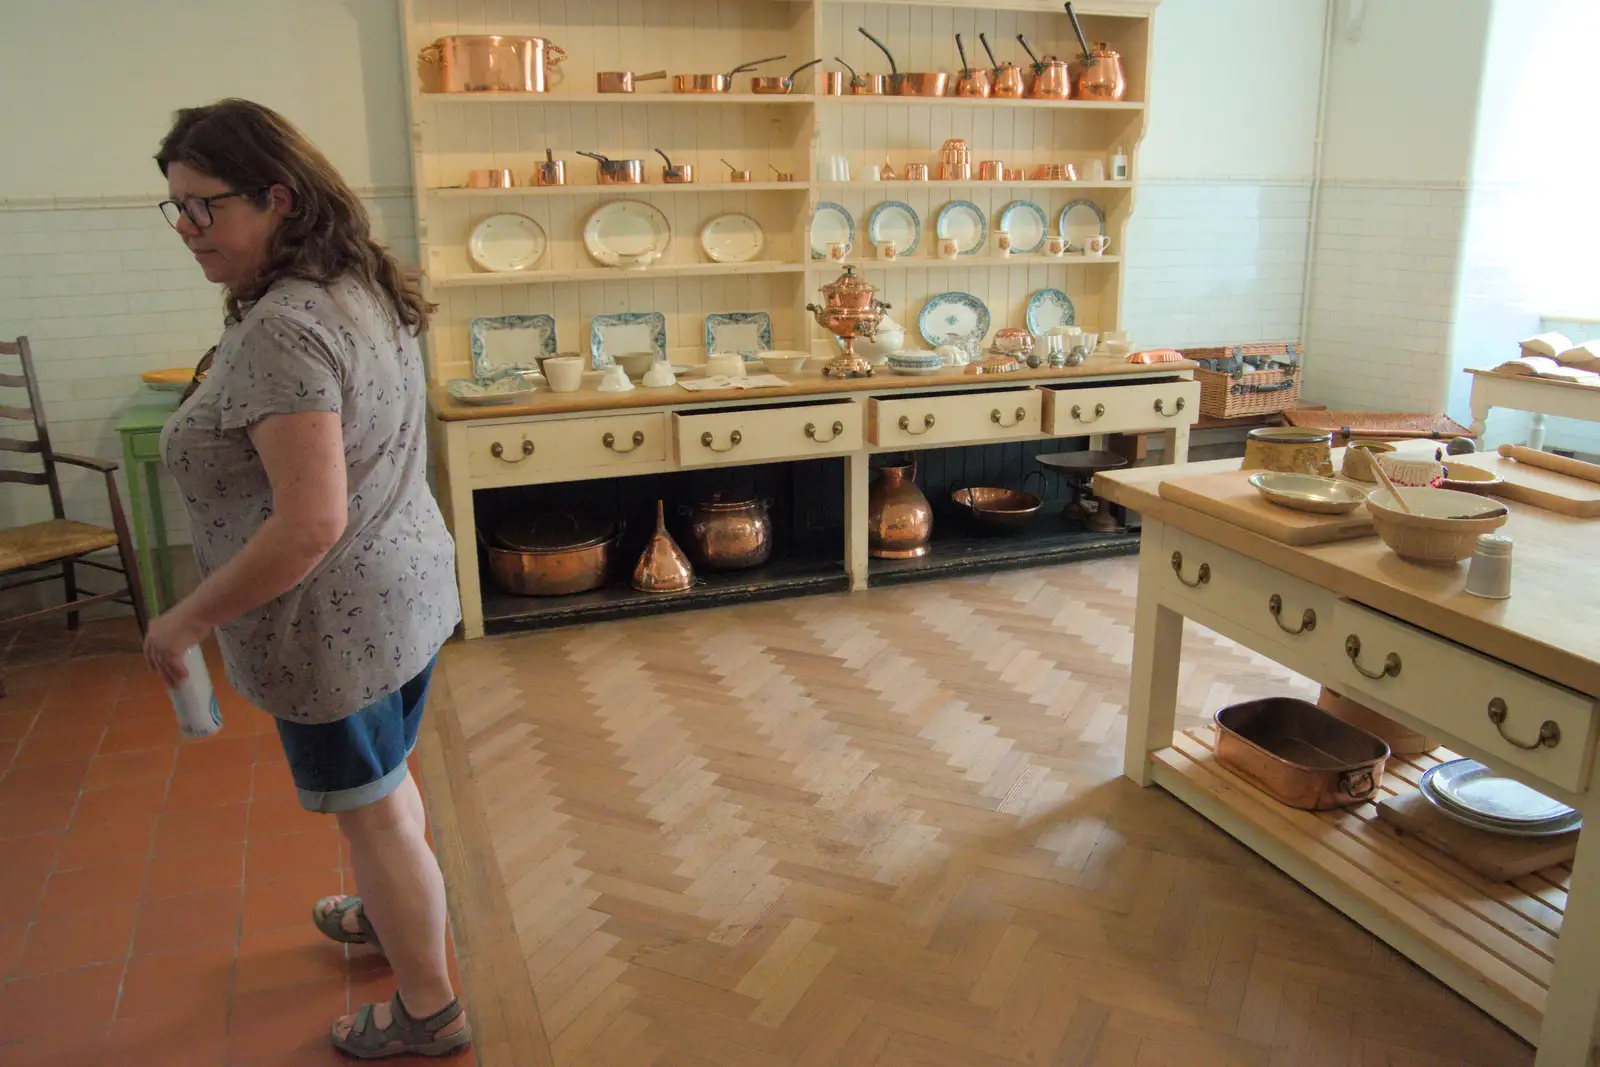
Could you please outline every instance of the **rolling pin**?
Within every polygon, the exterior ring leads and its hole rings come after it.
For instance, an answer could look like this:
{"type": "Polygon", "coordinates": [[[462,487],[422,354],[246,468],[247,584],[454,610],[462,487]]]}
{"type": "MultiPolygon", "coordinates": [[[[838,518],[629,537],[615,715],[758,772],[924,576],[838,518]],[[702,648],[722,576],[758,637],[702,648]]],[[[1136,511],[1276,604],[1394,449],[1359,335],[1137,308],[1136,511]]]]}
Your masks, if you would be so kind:
{"type": "Polygon", "coordinates": [[[1510,444],[1502,444],[1497,451],[1501,457],[1512,459],[1533,466],[1600,484],[1600,465],[1510,444]]]}

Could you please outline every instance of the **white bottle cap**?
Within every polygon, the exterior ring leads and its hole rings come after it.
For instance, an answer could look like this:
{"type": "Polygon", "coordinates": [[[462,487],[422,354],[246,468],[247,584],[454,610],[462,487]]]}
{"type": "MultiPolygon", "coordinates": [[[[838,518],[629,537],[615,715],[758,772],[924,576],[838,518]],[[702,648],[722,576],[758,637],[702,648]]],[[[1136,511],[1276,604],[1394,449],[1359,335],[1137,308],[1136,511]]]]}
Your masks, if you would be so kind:
{"type": "Polygon", "coordinates": [[[1478,554],[1489,556],[1511,556],[1513,548],[1513,541],[1510,537],[1498,534],[1491,533],[1479,535],[1476,542],[1476,550],[1478,554]]]}

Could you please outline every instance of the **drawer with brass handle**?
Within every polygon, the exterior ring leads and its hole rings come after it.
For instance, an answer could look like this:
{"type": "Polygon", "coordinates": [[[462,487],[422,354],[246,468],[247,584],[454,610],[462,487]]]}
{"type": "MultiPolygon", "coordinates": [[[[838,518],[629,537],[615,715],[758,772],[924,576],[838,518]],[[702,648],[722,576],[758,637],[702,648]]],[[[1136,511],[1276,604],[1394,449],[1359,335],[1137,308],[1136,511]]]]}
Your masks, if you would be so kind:
{"type": "Polygon", "coordinates": [[[1161,430],[1196,421],[1199,407],[1199,382],[1182,379],[1144,384],[1078,386],[1045,385],[1040,388],[1043,399],[1043,423],[1045,432],[1059,436],[1069,436],[1141,430],[1161,430]]]}
{"type": "Polygon", "coordinates": [[[1330,625],[1341,651],[1336,660],[1337,690],[1383,710],[1382,704],[1428,725],[1430,734],[1444,734],[1446,746],[1455,738],[1547,782],[1578,793],[1587,787],[1597,708],[1588,698],[1467,648],[1350,601],[1337,600],[1330,625]]]}
{"type": "Polygon", "coordinates": [[[1041,432],[1041,396],[1036,389],[1027,388],[915,397],[885,397],[868,399],[868,437],[873,445],[918,448],[964,443],[981,443],[1038,437],[1041,432]]]}
{"type": "Polygon", "coordinates": [[[862,444],[861,407],[852,400],[826,403],[747,408],[704,413],[673,413],[671,417],[679,466],[688,467],[739,464],[828,456],[858,450],[862,444]]]}
{"type": "Polygon", "coordinates": [[[611,415],[560,420],[472,426],[467,430],[468,466],[473,478],[509,484],[530,476],[536,479],[552,471],[663,463],[668,457],[666,421],[663,413],[611,415]]]}

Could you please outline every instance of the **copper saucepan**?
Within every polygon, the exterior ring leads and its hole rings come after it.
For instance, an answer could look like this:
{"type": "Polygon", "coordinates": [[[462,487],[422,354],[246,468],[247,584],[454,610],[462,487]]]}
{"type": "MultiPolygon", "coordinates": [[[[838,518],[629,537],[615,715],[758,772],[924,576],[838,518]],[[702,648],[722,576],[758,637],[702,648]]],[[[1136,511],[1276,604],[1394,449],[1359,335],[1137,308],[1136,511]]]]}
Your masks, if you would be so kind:
{"type": "Polygon", "coordinates": [[[992,82],[990,73],[987,69],[971,67],[968,63],[960,33],[955,35],[958,52],[961,60],[962,69],[956,90],[956,96],[967,98],[989,98],[992,94],[992,82]]]}
{"type": "Polygon", "coordinates": [[[840,57],[835,57],[835,61],[840,63],[847,69],[850,75],[849,87],[852,95],[883,95],[885,87],[884,83],[885,79],[883,75],[871,74],[860,74],[840,57]]]}
{"type": "Polygon", "coordinates": [[[597,89],[599,93],[634,93],[637,81],[662,80],[668,75],[664,69],[644,74],[635,74],[631,71],[597,71],[597,89]]]}
{"type": "Polygon", "coordinates": [[[1017,39],[1032,60],[1032,75],[1028,95],[1031,99],[1067,99],[1071,97],[1072,80],[1067,62],[1048,55],[1041,59],[1036,55],[1026,41],[1024,34],[1018,33],[1017,39]]]}
{"type": "Polygon", "coordinates": [[[466,184],[468,188],[484,189],[489,188],[512,188],[517,186],[517,180],[511,170],[502,168],[469,170],[466,184]]]}
{"type": "Polygon", "coordinates": [[[578,154],[596,160],[598,167],[598,184],[603,185],[628,184],[642,184],[642,161],[637,159],[625,160],[613,160],[596,153],[579,150],[578,154]]]}
{"type": "Polygon", "coordinates": [[[787,76],[751,76],[751,89],[753,93],[766,95],[787,94],[793,90],[795,76],[804,70],[823,61],[820,56],[796,68],[787,76]]]}
{"type": "Polygon", "coordinates": [[[1009,62],[1002,64],[996,59],[984,33],[980,32],[978,36],[992,64],[993,86],[992,93],[994,97],[1013,99],[1022,98],[1025,93],[1026,87],[1022,73],[1016,65],[1009,62]]]}
{"type": "Polygon", "coordinates": [[[655,152],[664,160],[665,164],[662,169],[662,182],[668,184],[688,184],[694,181],[693,166],[688,164],[674,164],[662,149],[656,147],[655,152]]]}
{"type": "Polygon", "coordinates": [[[786,55],[777,55],[744,63],[723,74],[678,74],[673,76],[673,92],[678,93],[693,93],[704,94],[729,92],[735,75],[747,72],[764,63],[786,58],[786,55]]]}

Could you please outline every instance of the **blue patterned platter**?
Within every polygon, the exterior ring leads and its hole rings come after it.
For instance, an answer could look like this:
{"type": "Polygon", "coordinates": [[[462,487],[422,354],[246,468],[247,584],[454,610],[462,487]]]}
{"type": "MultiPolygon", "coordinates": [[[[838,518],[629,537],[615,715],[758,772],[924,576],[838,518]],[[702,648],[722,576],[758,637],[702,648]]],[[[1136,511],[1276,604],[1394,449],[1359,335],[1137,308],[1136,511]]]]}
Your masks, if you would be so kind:
{"type": "Polygon", "coordinates": [[[941,240],[952,237],[957,240],[960,256],[969,256],[980,254],[986,246],[988,239],[988,226],[985,214],[976,204],[965,200],[956,200],[946,204],[940,211],[936,221],[936,233],[941,240]]]}
{"type": "Polygon", "coordinates": [[[1043,246],[1050,227],[1045,213],[1039,205],[1031,201],[1017,200],[1007,205],[1000,215],[998,229],[1010,235],[1015,253],[1037,253],[1043,246]]]}
{"type": "Polygon", "coordinates": [[[1106,235],[1106,221],[1103,211],[1095,202],[1084,199],[1075,199],[1064,206],[1059,217],[1059,232],[1067,241],[1069,251],[1083,252],[1087,237],[1106,235]]]}
{"type": "Polygon", "coordinates": [[[892,241],[897,247],[896,258],[904,258],[912,255],[920,244],[921,234],[920,218],[910,205],[900,201],[887,201],[874,208],[868,219],[868,236],[874,247],[892,241]]]}
{"type": "Polygon", "coordinates": [[[511,375],[503,375],[496,378],[452,379],[447,384],[447,390],[452,398],[463,404],[478,406],[496,405],[523,402],[537,391],[536,387],[530,386],[525,379],[511,375]]]}
{"type": "Polygon", "coordinates": [[[766,311],[713,313],[705,317],[705,346],[708,354],[739,353],[747,362],[759,359],[761,353],[772,350],[772,337],[770,315],[766,311]]]}
{"type": "Polygon", "coordinates": [[[539,372],[537,359],[555,355],[557,351],[556,327],[554,318],[547,314],[476,317],[469,324],[471,360],[474,377],[480,379],[491,379],[502,375],[524,372],[539,372]]]}
{"type": "Polygon", "coordinates": [[[1035,336],[1043,336],[1056,326],[1075,324],[1075,308],[1069,297],[1060,289],[1049,288],[1036,291],[1030,299],[1026,309],[1025,320],[1029,333],[1035,336]]]}
{"type": "Polygon", "coordinates": [[[990,311],[981,299],[966,292],[945,292],[929,298],[923,307],[918,319],[918,329],[925,342],[933,348],[946,343],[953,339],[982,341],[988,334],[991,320],[990,311]]]}
{"type": "Polygon", "coordinates": [[[666,322],[664,314],[657,312],[626,312],[622,313],[596,315],[591,318],[591,340],[592,366],[598,369],[614,365],[614,355],[622,353],[653,351],[657,360],[666,360],[666,322]]]}
{"type": "Polygon", "coordinates": [[[838,203],[825,201],[818,203],[809,228],[810,253],[813,260],[828,259],[828,245],[835,242],[853,245],[855,240],[855,227],[853,219],[848,210],[838,203]]]}

